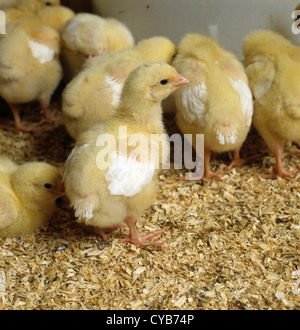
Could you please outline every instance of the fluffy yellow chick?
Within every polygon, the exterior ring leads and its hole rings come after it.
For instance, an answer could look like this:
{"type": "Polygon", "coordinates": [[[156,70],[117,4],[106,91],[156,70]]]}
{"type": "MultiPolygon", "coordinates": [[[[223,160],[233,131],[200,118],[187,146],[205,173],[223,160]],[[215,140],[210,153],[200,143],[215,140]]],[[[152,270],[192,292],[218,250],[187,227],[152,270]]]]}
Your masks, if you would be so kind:
{"type": "Polygon", "coordinates": [[[70,135],[76,140],[81,133],[87,130],[96,124],[108,119],[118,106],[123,85],[127,77],[131,71],[142,63],[160,61],[170,62],[176,51],[175,46],[169,39],[162,37],[153,37],[139,42],[135,47],[128,49],[97,56],[91,59],[87,60],[83,70],[67,85],[63,93],[62,102],[62,108],[65,125],[70,135]]]}
{"type": "Polygon", "coordinates": [[[62,28],[68,20],[70,20],[75,14],[75,12],[69,8],[64,6],[47,6],[37,11],[36,16],[37,17],[41,20],[42,24],[44,24],[50,26],[60,33],[62,28]]]}
{"type": "Polygon", "coordinates": [[[6,157],[0,156],[0,236],[6,236],[15,237],[30,234],[40,227],[45,226],[52,215],[55,208],[55,200],[64,194],[61,174],[58,169],[46,163],[40,162],[34,162],[18,165],[6,157]]]}
{"type": "Polygon", "coordinates": [[[37,130],[38,126],[27,126],[21,121],[19,112],[22,104],[38,100],[44,112],[44,118],[40,123],[55,120],[48,110],[51,96],[58,85],[62,77],[62,69],[58,57],[60,49],[60,36],[58,32],[49,26],[41,25],[39,18],[29,17],[21,20],[8,35],[0,43],[0,96],[8,102],[14,116],[16,129],[22,131],[37,130]]]}
{"type": "Polygon", "coordinates": [[[18,0],[0,0],[0,10],[6,9],[12,7],[16,5],[16,1],[18,0]]]}
{"type": "Polygon", "coordinates": [[[227,168],[228,170],[235,166],[240,166],[243,162],[239,156],[240,149],[247,136],[251,123],[253,111],[252,95],[248,85],[248,80],[241,63],[232,53],[222,48],[216,41],[209,37],[198,34],[189,34],[183,38],[179,46],[177,54],[172,64],[178,72],[190,80],[191,84],[184,87],[174,93],[177,110],[177,124],[183,134],[192,134],[192,144],[195,149],[196,134],[204,134],[204,178],[221,177],[221,170],[213,172],[210,167],[211,152],[224,152],[233,151],[233,160],[227,168]]]}
{"type": "Polygon", "coordinates": [[[168,146],[162,121],[161,101],[183,84],[189,83],[186,79],[181,76],[168,64],[161,62],[143,64],[132,71],[126,81],[121,96],[120,104],[111,119],[82,134],[76,146],[67,160],[65,166],[64,180],[67,194],[74,209],[78,222],[91,226],[97,227],[97,232],[106,240],[105,229],[110,228],[117,228],[125,219],[130,231],[130,236],[122,241],[127,241],[139,245],[147,244],[163,248],[161,244],[149,241],[153,237],[162,234],[164,230],[154,232],[142,237],[136,227],[136,221],[151,204],[156,197],[159,162],[164,162],[168,153],[159,154],[159,147],[163,145],[168,151],[168,146]],[[132,148],[138,144],[139,148],[132,148]]]}
{"type": "Polygon", "coordinates": [[[131,47],[134,45],[134,39],[130,31],[124,24],[113,18],[103,18],[95,14],[87,13],[78,13],[66,23],[62,30],[62,62],[64,67],[66,79],[68,81],[79,71],[86,58],[105,53],[119,50],[131,47]]]}
{"type": "Polygon", "coordinates": [[[8,24],[16,22],[20,19],[25,17],[28,16],[34,15],[38,10],[46,6],[53,6],[58,5],[60,4],[60,0],[16,0],[15,5],[15,6],[9,8],[4,11],[6,16],[6,24],[8,24]]]}
{"type": "Polygon", "coordinates": [[[293,177],[295,171],[287,171],[283,168],[282,161],[282,157],[284,150],[284,140],[293,141],[299,144],[300,138],[300,82],[300,48],[294,45],[288,40],[281,35],[275,32],[267,30],[256,31],[247,36],[244,42],[244,50],[246,71],[254,98],[254,107],[253,124],[266,143],[269,149],[275,156],[276,162],[273,174],[264,176],[273,178],[277,176],[284,177],[293,177]]]}

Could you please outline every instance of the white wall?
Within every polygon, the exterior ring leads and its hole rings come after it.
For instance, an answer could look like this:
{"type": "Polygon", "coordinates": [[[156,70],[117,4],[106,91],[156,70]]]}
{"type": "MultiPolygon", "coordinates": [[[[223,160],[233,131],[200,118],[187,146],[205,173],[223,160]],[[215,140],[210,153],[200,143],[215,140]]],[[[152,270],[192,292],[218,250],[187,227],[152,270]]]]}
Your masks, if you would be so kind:
{"type": "Polygon", "coordinates": [[[272,29],[283,34],[294,42],[300,45],[300,34],[296,35],[292,33],[291,28],[293,21],[291,17],[293,11],[300,1],[290,0],[92,0],[95,12],[105,17],[114,17],[123,22],[129,27],[137,42],[141,39],[157,35],[162,35],[168,37],[177,45],[183,36],[188,33],[194,32],[211,35],[216,38],[220,42],[222,46],[234,52],[239,58],[243,59],[242,50],[242,45],[244,37],[253,30],[260,29],[272,29]]]}

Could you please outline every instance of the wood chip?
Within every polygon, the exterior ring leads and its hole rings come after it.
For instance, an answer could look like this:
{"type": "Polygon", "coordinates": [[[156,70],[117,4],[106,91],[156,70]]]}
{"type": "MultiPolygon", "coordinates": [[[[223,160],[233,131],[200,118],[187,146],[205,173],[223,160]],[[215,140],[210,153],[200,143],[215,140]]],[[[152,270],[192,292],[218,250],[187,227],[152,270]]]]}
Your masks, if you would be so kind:
{"type": "MultiPolygon", "coordinates": [[[[120,310],[124,309],[141,310],[253,309],[272,310],[300,309],[300,173],[292,179],[267,180],[253,176],[256,172],[271,173],[274,159],[257,133],[253,129],[249,135],[240,153],[247,158],[257,153],[258,159],[228,173],[225,168],[230,162],[231,154],[212,155],[211,165],[213,169],[224,168],[224,175],[221,180],[180,181],[187,171],[170,169],[162,172],[158,182],[159,193],[156,200],[137,223],[141,233],[146,234],[151,230],[166,228],[165,234],[155,239],[167,246],[163,251],[150,246],[143,247],[119,243],[120,239],[129,235],[127,226],[107,235],[106,243],[99,237],[84,233],[76,223],[67,198],[60,199],[55,213],[48,227],[21,238],[0,238],[0,310],[59,309],[120,310]]],[[[36,160],[48,162],[61,168],[72,149],[74,141],[70,138],[62,125],[46,126],[40,132],[22,133],[0,130],[0,153],[7,155],[19,163],[36,160]]],[[[38,105],[31,104],[23,107],[22,118],[30,122],[36,122],[41,118],[38,105]]],[[[296,157],[283,157],[283,164],[288,169],[300,169],[300,159],[296,157]]],[[[1,103],[1,123],[13,125],[12,117],[6,105],[1,103]]],[[[169,135],[178,132],[173,116],[164,116],[169,135]]],[[[286,145],[285,153],[292,153],[297,151],[294,145],[286,145]]],[[[60,105],[60,93],[53,100],[60,105]]]]}

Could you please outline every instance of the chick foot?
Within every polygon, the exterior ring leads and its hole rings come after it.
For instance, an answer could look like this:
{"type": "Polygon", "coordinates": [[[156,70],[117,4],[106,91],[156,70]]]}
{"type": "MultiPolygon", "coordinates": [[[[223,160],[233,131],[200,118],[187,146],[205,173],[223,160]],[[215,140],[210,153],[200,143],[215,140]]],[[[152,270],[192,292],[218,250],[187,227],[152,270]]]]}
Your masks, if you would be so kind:
{"type": "Polygon", "coordinates": [[[60,116],[56,116],[57,110],[52,111],[54,112],[50,112],[48,111],[44,113],[44,116],[37,125],[40,126],[44,124],[50,124],[58,122],[62,122],[63,121],[63,117],[59,115],[60,116]]]}
{"type": "Polygon", "coordinates": [[[17,133],[20,132],[28,133],[29,132],[39,131],[40,129],[41,128],[35,125],[29,126],[27,126],[24,122],[20,122],[17,126],[16,124],[15,127],[6,125],[0,125],[0,128],[3,129],[13,131],[17,133]]]}
{"type": "Polygon", "coordinates": [[[241,159],[239,155],[240,151],[240,148],[233,151],[233,158],[231,162],[227,167],[226,170],[229,171],[234,167],[240,167],[249,162],[257,158],[258,158],[259,155],[255,155],[247,158],[245,159],[241,159]]]}
{"type": "Polygon", "coordinates": [[[219,179],[221,178],[223,174],[223,170],[221,169],[220,169],[215,172],[214,172],[210,170],[205,170],[203,178],[204,177],[206,179],[212,179],[216,178],[219,179]]]}
{"type": "Polygon", "coordinates": [[[44,102],[45,101],[40,100],[40,105],[44,113],[44,117],[42,118],[38,124],[40,126],[46,123],[47,124],[51,124],[56,122],[63,121],[63,117],[59,115],[60,116],[55,115],[57,114],[57,109],[56,109],[51,112],[49,111],[49,107],[48,103],[44,102]]]}
{"type": "Polygon", "coordinates": [[[136,220],[133,218],[128,217],[127,219],[126,217],[126,222],[129,228],[130,234],[130,236],[126,238],[120,240],[121,243],[128,242],[129,242],[135,245],[147,245],[154,246],[161,249],[163,249],[166,247],[162,244],[150,241],[153,238],[164,233],[166,229],[162,229],[155,231],[143,236],[140,235],[136,226],[136,220]]]}
{"type": "Polygon", "coordinates": [[[284,149],[283,144],[282,142],[278,142],[274,143],[273,151],[275,156],[276,163],[275,164],[274,173],[269,175],[267,174],[258,174],[255,176],[260,176],[269,179],[276,179],[278,176],[282,178],[293,178],[294,176],[298,171],[299,170],[294,170],[289,172],[287,171],[283,168],[282,159],[284,149]]]}
{"type": "Polygon", "coordinates": [[[125,224],[120,224],[115,226],[107,228],[103,228],[91,226],[82,225],[83,231],[89,234],[100,236],[104,241],[107,241],[107,236],[104,234],[110,233],[122,227],[125,224]]]}
{"type": "Polygon", "coordinates": [[[277,177],[286,178],[293,178],[298,171],[298,170],[289,171],[289,172],[283,169],[275,171],[271,174],[266,174],[256,173],[253,175],[258,176],[267,179],[273,179],[273,180],[277,178],[277,177]]]}
{"type": "Polygon", "coordinates": [[[208,179],[213,179],[215,178],[219,179],[221,178],[223,174],[223,170],[221,169],[220,169],[215,172],[211,171],[210,164],[211,152],[209,149],[205,148],[204,149],[204,173],[203,178],[208,179]]]}
{"type": "Polygon", "coordinates": [[[41,129],[38,126],[34,125],[30,126],[26,125],[24,121],[21,120],[20,115],[20,108],[21,108],[19,104],[9,104],[11,110],[14,117],[15,125],[15,127],[11,127],[6,125],[0,125],[0,129],[1,128],[14,131],[17,132],[28,132],[37,131],[41,129]]]}

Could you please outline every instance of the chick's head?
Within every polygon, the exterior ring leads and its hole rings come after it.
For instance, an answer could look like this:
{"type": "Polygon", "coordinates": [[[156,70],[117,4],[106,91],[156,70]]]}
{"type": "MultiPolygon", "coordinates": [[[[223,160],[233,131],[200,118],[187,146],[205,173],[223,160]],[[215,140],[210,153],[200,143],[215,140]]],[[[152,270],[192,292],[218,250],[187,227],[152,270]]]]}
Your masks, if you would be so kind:
{"type": "Polygon", "coordinates": [[[43,162],[32,162],[20,166],[15,172],[12,176],[12,183],[15,190],[22,200],[26,201],[40,203],[40,204],[48,202],[53,201],[59,197],[64,195],[64,188],[62,182],[62,175],[59,170],[55,167],[43,162]]]}
{"type": "Polygon", "coordinates": [[[17,6],[18,8],[32,11],[36,11],[46,6],[53,6],[60,5],[60,0],[17,0],[17,6]]]}
{"type": "Polygon", "coordinates": [[[128,83],[128,87],[145,94],[147,98],[151,100],[160,102],[167,97],[179,87],[190,82],[187,79],[178,74],[174,68],[168,64],[163,62],[156,62],[154,63],[150,63],[142,64],[129,75],[128,83]]]}

